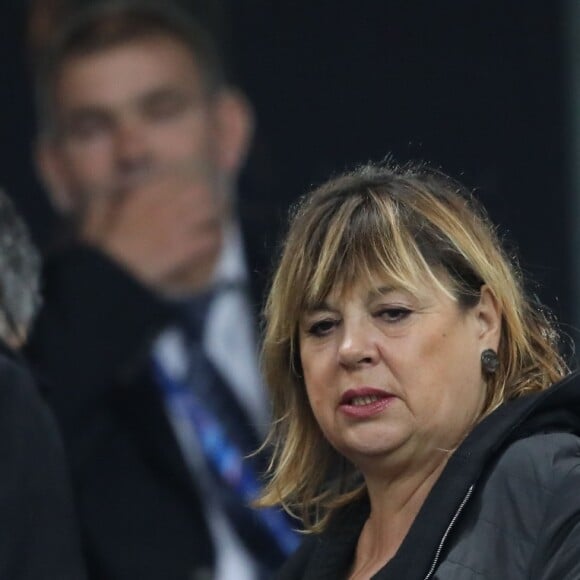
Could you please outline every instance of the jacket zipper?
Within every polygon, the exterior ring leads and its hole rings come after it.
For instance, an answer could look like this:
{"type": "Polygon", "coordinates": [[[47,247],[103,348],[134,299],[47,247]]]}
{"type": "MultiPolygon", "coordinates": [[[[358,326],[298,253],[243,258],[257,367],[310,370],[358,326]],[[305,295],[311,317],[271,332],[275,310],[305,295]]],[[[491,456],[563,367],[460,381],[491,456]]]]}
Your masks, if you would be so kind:
{"type": "Polygon", "coordinates": [[[437,566],[444,545],[452,529],[472,494],[474,489],[473,483],[469,488],[466,494],[451,520],[442,537],[439,544],[429,571],[423,580],[429,580],[433,574],[437,566]]]}

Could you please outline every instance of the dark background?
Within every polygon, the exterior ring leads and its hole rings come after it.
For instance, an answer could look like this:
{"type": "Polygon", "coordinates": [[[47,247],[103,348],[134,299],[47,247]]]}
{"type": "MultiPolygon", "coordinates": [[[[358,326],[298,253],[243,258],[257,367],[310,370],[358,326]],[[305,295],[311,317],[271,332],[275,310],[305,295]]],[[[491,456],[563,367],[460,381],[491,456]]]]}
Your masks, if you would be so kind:
{"type": "MultiPolygon", "coordinates": [[[[574,222],[569,166],[568,99],[564,1],[504,0],[362,0],[354,1],[310,0],[283,1],[261,0],[204,0],[198,8],[222,42],[234,76],[254,104],[257,118],[257,133],[251,158],[242,178],[242,203],[276,204],[283,219],[292,200],[332,174],[367,160],[379,160],[391,153],[397,161],[426,160],[475,188],[510,247],[518,250],[524,270],[535,282],[530,288],[560,316],[568,333],[575,312],[571,260],[571,233],[574,222]]],[[[7,188],[30,223],[37,241],[44,246],[56,224],[33,173],[30,151],[34,125],[23,50],[25,0],[0,0],[2,11],[0,106],[0,183],[7,188]]]]}

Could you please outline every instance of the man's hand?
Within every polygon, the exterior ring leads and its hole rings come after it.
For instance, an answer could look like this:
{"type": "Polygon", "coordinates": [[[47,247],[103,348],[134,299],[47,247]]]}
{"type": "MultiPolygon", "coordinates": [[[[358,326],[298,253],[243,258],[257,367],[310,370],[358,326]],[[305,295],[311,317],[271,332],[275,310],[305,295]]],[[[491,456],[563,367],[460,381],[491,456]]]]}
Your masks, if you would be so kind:
{"type": "Polygon", "coordinates": [[[80,226],[80,236],[89,243],[99,248],[124,266],[142,282],[161,294],[174,297],[198,291],[210,283],[221,248],[227,202],[214,177],[201,169],[152,172],[137,184],[117,192],[89,195],[80,226]]]}

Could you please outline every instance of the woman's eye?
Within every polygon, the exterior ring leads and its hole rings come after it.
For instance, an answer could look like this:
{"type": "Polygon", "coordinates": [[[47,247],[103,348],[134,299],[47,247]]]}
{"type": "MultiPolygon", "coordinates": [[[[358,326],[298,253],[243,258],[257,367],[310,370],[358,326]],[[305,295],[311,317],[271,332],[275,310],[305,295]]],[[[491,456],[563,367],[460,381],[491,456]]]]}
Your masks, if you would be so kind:
{"type": "Polygon", "coordinates": [[[335,320],[325,319],[316,322],[310,325],[307,330],[308,334],[319,337],[328,334],[336,324],[335,320]]]}
{"type": "Polygon", "coordinates": [[[403,320],[409,316],[413,312],[409,309],[404,307],[390,307],[388,308],[383,308],[377,313],[379,317],[388,322],[398,322],[403,320]]]}

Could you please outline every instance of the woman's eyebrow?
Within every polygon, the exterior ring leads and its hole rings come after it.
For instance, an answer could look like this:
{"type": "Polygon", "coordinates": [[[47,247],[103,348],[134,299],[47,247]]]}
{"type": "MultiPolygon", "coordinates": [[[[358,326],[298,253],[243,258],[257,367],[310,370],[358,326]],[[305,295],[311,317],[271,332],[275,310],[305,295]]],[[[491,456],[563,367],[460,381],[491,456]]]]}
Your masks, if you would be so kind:
{"type": "Polygon", "coordinates": [[[331,307],[327,302],[323,301],[323,302],[316,303],[308,306],[304,309],[304,314],[309,315],[324,311],[335,311],[336,309],[331,307]]]}
{"type": "Polygon", "coordinates": [[[384,285],[379,287],[369,290],[368,297],[370,300],[382,297],[387,294],[388,294],[397,290],[398,289],[393,286],[384,285]]]}

